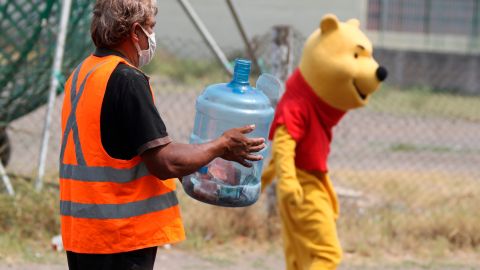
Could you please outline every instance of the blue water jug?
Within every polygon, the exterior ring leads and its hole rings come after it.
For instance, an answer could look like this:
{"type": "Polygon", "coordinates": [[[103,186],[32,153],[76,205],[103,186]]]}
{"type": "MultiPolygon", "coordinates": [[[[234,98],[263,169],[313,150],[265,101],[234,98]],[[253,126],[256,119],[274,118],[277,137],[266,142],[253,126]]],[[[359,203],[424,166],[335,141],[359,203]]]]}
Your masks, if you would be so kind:
{"type": "MultiPolygon", "coordinates": [[[[230,83],[221,83],[208,86],[197,99],[194,128],[190,138],[190,143],[196,144],[203,143],[216,139],[229,129],[255,124],[256,128],[248,137],[260,137],[267,138],[270,126],[273,119],[274,110],[268,97],[260,90],[251,86],[249,82],[250,61],[245,59],[236,59],[235,64],[233,78],[230,83]]],[[[252,162],[253,166],[249,169],[237,163],[217,158],[194,173],[183,178],[182,184],[187,194],[200,201],[215,205],[233,207],[247,206],[256,202],[259,196],[261,187],[260,180],[263,161],[252,162]]],[[[262,75],[261,80],[264,87],[269,89],[269,94],[280,86],[280,82],[270,75],[262,75]]],[[[258,153],[266,157],[267,148],[258,153]]]]}

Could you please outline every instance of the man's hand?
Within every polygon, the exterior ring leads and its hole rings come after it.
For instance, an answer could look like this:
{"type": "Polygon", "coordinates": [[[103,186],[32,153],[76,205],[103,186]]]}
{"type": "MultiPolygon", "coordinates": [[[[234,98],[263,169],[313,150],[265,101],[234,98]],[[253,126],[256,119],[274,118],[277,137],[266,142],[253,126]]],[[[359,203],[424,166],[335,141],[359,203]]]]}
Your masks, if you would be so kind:
{"type": "Polygon", "coordinates": [[[253,131],[255,127],[253,125],[247,127],[231,129],[226,132],[216,140],[202,144],[181,144],[172,142],[166,145],[150,149],[141,154],[141,156],[149,171],[151,173],[160,179],[179,178],[197,171],[201,167],[206,165],[214,159],[218,157],[228,160],[237,162],[247,167],[253,166],[247,161],[258,161],[262,159],[262,155],[257,155],[251,154],[266,148],[265,139],[261,138],[248,138],[244,135],[253,131]]]}
{"type": "Polygon", "coordinates": [[[262,160],[263,156],[252,154],[253,153],[258,152],[265,148],[266,146],[264,138],[248,138],[244,135],[252,132],[255,128],[254,124],[240,128],[231,129],[223,133],[223,134],[219,139],[223,145],[224,151],[220,157],[226,160],[238,162],[239,163],[246,167],[250,167],[253,165],[249,161],[257,161],[262,160]]]}

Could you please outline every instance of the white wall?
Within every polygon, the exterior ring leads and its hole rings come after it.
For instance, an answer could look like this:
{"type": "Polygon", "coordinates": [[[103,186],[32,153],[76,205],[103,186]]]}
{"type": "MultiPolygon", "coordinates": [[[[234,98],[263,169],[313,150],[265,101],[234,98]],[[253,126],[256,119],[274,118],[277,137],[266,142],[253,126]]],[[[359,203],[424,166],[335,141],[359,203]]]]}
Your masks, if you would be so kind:
{"type": "MultiPolygon", "coordinates": [[[[242,20],[249,36],[264,34],[274,25],[281,24],[291,25],[300,31],[306,36],[318,27],[321,17],[327,13],[334,13],[342,20],[357,18],[361,20],[363,27],[366,23],[366,0],[339,0],[335,1],[317,0],[236,0],[234,2],[238,9],[242,20]]],[[[240,38],[226,4],[225,0],[189,0],[195,9],[219,44],[223,47],[229,48],[242,46],[240,38]]],[[[159,38],[165,37],[201,39],[199,35],[185,14],[176,0],[157,0],[159,8],[156,31],[159,38]]]]}

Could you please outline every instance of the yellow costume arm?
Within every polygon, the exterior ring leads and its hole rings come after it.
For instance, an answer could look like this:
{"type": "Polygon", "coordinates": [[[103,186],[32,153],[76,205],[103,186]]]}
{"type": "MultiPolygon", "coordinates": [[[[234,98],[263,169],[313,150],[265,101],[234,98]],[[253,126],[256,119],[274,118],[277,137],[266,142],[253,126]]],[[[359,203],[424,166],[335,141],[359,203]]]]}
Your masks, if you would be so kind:
{"type": "Polygon", "coordinates": [[[288,132],[285,126],[281,126],[276,129],[273,142],[273,158],[275,170],[278,176],[278,182],[277,187],[278,195],[281,200],[288,200],[297,205],[303,202],[303,190],[297,178],[295,163],[295,154],[296,142],[288,132]]]}

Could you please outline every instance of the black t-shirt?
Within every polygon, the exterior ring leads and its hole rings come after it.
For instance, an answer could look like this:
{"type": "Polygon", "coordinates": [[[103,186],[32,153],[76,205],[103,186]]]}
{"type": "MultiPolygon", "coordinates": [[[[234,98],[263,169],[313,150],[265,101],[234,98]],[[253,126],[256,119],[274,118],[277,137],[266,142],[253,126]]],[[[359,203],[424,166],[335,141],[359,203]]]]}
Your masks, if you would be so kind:
{"type": "MultiPolygon", "coordinates": [[[[101,138],[103,147],[111,157],[126,160],[130,159],[140,154],[149,149],[170,143],[171,141],[166,130],[164,123],[159,114],[154,104],[149,84],[149,78],[138,70],[125,64],[121,63],[115,68],[108,81],[101,111],[101,138]]],[[[115,51],[104,49],[97,49],[94,55],[100,57],[111,55],[123,56],[119,53],[115,51]]]]}

